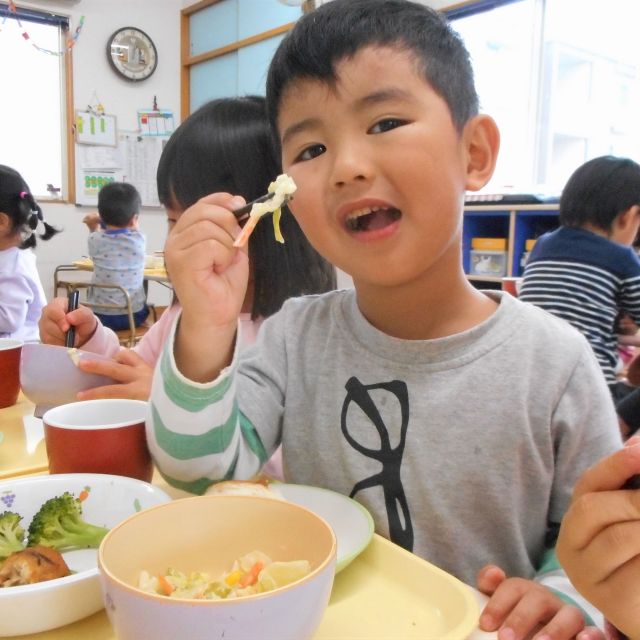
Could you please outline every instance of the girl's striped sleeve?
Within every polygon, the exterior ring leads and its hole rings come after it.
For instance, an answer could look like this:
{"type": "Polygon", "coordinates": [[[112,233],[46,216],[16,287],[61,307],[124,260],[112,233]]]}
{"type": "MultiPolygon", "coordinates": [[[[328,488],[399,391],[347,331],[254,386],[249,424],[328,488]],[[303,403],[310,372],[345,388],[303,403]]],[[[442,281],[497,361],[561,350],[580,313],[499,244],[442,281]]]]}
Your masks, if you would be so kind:
{"type": "Polygon", "coordinates": [[[214,482],[233,478],[246,479],[255,475],[266,461],[267,455],[261,440],[253,426],[238,408],[235,391],[238,350],[236,346],[232,363],[213,381],[203,384],[187,380],[176,367],[173,352],[177,317],[154,373],[150,403],[150,413],[147,420],[147,441],[157,468],[170,485],[200,495],[214,482]]]}

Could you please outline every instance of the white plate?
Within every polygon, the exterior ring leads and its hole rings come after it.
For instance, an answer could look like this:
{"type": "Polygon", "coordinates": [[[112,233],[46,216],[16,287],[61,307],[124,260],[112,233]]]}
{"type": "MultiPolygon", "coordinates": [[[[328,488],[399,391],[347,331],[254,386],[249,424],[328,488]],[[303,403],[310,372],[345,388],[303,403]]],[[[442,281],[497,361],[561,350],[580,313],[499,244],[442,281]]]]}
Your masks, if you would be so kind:
{"type": "Polygon", "coordinates": [[[323,517],[333,529],[337,540],[337,558],[336,573],[342,570],[364,550],[371,540],[374,532],[373,520],[368,510],[356,501],[346,496],[333,491],[321,488],[303,485],[274,483],[273,486],[285,499],[305,507],[323,517]]]}
{"type": "MultiPolygon", "coordinates": [[[[84,490],[87,494],[82,503],[84,519],[89,523],[110,528],[140,510],[172,500],[165,492],[147,483],[130,478],[100,474],[61,474],[48,476],[38,476],[7,480],[0,483],[0,512],[7,510],[19,513],[23,518],[21,525],[27,530],[33,516],[45,501],[67,491],[78,497],[84,490]]],[[[103,607],[97,567],[97,549],[86,549],[63,553],[65,560],[73,573],[69,576],[36,584],[0,589],[0,637],[37,633],[69,624],[95,613],[103,607]]]]}

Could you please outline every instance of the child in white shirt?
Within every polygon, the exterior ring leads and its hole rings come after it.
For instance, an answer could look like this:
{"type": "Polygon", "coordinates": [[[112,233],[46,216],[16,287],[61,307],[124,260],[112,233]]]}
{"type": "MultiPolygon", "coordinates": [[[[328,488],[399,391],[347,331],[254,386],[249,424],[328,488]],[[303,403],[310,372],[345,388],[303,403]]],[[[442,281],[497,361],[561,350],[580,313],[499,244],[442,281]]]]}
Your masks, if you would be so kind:
{"type": "Polygon", "coordinates": [[[36,232],[39,225],[44,229],[40,236],[42,240],[47,240],[57,233],[56,229],[44,222],[42,210],[35,201],[26,182],[16,170],[4,165],[0,165],[0,337],[31,341],[39,341],[38,322],[42,309],[46,303],[45,294],[37,271],[35,254],[31,250],[36,246],[36,232]]]}

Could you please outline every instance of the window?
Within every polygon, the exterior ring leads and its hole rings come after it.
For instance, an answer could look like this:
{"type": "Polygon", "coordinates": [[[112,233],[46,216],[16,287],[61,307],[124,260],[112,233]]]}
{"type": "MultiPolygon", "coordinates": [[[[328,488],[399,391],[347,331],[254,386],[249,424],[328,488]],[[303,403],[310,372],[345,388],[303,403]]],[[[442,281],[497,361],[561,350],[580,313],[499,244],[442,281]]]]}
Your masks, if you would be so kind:
{"type": "Polygon", "coordinates": [[[182,11],[189,47],[189,55],[183,58],[183,83],[183,117],[209,100],[222,97],[253,94],[264,95],[267,69],[273,54],[286,33],[301,14],[300,2],[293,6],[273,1],[257,0],[203,0],[182,11]]]}
{"type": "Polygon", "coordinates": [[[63,160],[66,130],[65,69],[67,55],[60,55],[68,25],[68,19],[58,16],[19,8],[16,12],[10,12],[8,6],[0,3],[0,58],[2,62],[2,99],[0,103],[0,138],[1,142],[0,163],[12,166],[21,173],[36,196],[56,195],[48,190],[48,184],[60,189],[66,182],[66,166],[63,160]]]}
{"type": "Polygon", "coordinates": [[[640,161],[640,128],[637,115],[640,111],[640,60],[635,50],[635,37],[640,16],[640,3],[635,0],[608,0],[606,6],[599,0],[483,0],[447,14],[453,26],[463,38],[471,55],[482,109],[496,119],[502,135],[500,156],[494,177],[485,190],[489,192],[517,191],[558,194],[571,173],[586,160],[604,154],[624,155],[640,161]]]}

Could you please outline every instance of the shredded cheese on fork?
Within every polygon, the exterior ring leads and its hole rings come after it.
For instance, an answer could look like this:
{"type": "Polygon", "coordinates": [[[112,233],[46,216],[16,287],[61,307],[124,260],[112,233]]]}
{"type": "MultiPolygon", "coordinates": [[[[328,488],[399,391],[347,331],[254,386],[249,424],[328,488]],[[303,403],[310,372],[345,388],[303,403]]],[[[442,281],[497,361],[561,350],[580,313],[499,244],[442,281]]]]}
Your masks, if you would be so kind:
{"type": "Polygon", "coordinates": [[[273,193],[273,196],[264,202],[258,202],[254,203],[249,214],[249,218],[243,228],[241,233],[235,241],[233,246],[240,247],[245,245],[258,222],[262,216],[273,212],[273,217],[274,233],[276,241],[284,243],[284,239],[280,230],[281,208],[291,197],[297,188],[296,184],[291,177],[286,174],[281,174],[268,186],[268,193],[273,193]]]}

